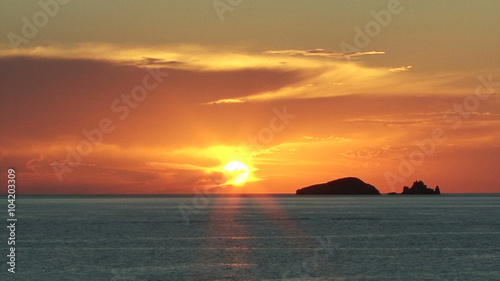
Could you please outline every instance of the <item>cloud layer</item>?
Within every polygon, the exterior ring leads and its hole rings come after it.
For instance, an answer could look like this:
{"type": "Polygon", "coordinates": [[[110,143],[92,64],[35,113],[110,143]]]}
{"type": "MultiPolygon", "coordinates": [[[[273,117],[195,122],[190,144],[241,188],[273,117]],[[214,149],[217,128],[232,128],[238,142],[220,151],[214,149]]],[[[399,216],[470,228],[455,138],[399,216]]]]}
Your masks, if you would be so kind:
{"type": "MultiPolygon", "coordinates": [[[[445,129],[448,141],[438,146],[425,165],[444,174],[448,184],[457,183],[460,177],[454,179],[453,174],[471,171],[481,177],[484,190],[492,190],[498,179],[496,175],[500,118],[498,97],[493,94],[482,100],[473,100],[479,80],[464,73],[422,73],[408,65],[392,68],[367,64],[368,52],[357,54],[358,60],[330,59],[346,55],[317,49],[253,52],[239,52],[190,46],[167,46],[160,48],[128,48],[94,44],[71,48],[43,47],[13,51],[3,49],[0,58],[0,83],[2,91],[1,117],[3,134],[0,138],[2,162],[17,169],[25,185],[24,193],[187,193],[208,187],[220,186],[226,180],[221,165],[238,158],[253,167],[256,181],[247,185],[248,190],[267,192],[289,192],[299,185],[322,179],[360,174],[385,189],[384,171],[397,171],[401,157],[407,157],[417,147],[416,142],[428,139],[435,128],[445,129]],[[82,157],[80,163],[64,174],[62,183],[58,179],[55,167],[75,162],[73,152],[83,148],[89,134],[95,138],[103,119],[110,120],[113,131],[102,135],[102,141],[82,157]],[[285,108],[296,117],[282,127],[277,125],[275,110],[285,108]],[[140,86],[152,85],[156,81],[157,85],[141,94],[140,86]],[[480,165],[482,169],[471,168],[472,164],[480,165]],[[154,80],[154,73],[161,76],[160,80],[154,80]],[[297,174],[305,175],[297,181],[297,174]]],[[[416,171],[410,180],[425,173],[416,171]]]]}

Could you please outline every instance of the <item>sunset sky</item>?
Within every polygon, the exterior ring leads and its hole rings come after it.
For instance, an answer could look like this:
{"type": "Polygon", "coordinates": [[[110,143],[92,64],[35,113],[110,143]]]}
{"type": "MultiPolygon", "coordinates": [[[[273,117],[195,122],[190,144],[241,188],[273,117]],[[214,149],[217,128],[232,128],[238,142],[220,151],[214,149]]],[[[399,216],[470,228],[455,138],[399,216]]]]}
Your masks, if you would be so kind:
{"type": "Polygon", "coordinates": [[[43,0],[31,1],[4,0],[0,4],[0,131],[1,178],[5,181],[8,167],[16,170],[17,192],[26,194],[165,193],[203,193],[212,190],[226,193],[294,193],[297,188],[353,175],[375,186],[383,193],[397,191],[417,180],[422,180],[430,187],[440,186],[442,193],[500,193],[500,23],[500,1],[432,0],[370,1],[232,0],[112,1],[43,0]],[[242,168],[246,174],[241,183],[233,185],[242,168]],[[237,161],[235,173],[225,165],[232,161],[237,161]]]}

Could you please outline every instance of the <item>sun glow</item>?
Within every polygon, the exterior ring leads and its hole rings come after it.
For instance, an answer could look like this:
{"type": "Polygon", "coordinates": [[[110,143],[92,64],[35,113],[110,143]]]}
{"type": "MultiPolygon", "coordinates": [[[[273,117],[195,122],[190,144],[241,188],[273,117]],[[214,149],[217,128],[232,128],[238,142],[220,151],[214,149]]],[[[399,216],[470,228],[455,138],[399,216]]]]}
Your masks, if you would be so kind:
{"type": "Polygon", "coordinates": [[[229,161],[223,168],[223,170],[226,175],[228,179],[225,183],[226,184],[235,185],[239,185],[243,184],[249,179],[250,173],[250,169],[243,163],[239,161],[229,161]]]}

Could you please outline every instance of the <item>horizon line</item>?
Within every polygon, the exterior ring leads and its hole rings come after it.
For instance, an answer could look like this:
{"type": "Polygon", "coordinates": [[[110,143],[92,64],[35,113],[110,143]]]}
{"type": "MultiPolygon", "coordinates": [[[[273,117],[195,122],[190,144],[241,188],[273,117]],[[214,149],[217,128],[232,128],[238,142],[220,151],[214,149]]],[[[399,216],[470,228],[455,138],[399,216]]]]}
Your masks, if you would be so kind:
{"type": "MultiPolygon", "coordinates": [[[[88,193],[90,194],[84,193],[49,193],[41,194],[21,194],[17,193],[16,196],[166,196],[188,196],[197,195],[200,193],[88,193]]],[[[225,195],[237,196],[240,195],[298,195],[295,193],[209,193],[205,194],[201,194],[204,196],[225,195]]],[[[492,195],[500,194],[500,192],[480,192],[456,193],[451,192],[447,193],[443,193],[440,195],[469,195],[473,194],[492,195]]],[[[332,194],[325,194],[328,196],[364,196],[357,194],[348,195],[332,194]]],[[[414,196],[425,195],[427,194],[410,194],[414,196]]],[[[0,195],[5,196],[10,195],[6,193],[3,193],[0,195]]],[[[390,195],[387,193],[381,193],[378,195],[390,195]]],[[[325,195],[307,195],[310,196],[325,196],[325,195]]]]}

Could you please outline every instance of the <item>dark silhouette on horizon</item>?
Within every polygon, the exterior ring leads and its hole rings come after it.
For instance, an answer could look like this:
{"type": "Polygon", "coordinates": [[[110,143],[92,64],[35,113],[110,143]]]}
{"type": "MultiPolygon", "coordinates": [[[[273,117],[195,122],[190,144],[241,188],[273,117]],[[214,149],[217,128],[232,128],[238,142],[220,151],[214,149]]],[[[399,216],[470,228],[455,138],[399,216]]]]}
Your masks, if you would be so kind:
{"type": "Polygon", "coordinates": [[[372,185],[368,184],[364,182],[358,178],[352,177],[348,177],[335,180],[325,183],[313,185],[296,190],[296,195],[380,195],[380,192],[372,185]]]}
{"type": "Polygon", "coordinates": [[[391,192],[389,195],[439,195],[441,194],[439,186],[438,186],[434,189],[429,188],[425,185],[423,181],[415,181],[412,186],[413,187],[404,186],[403,189],[402,193],[391,192]]]}

